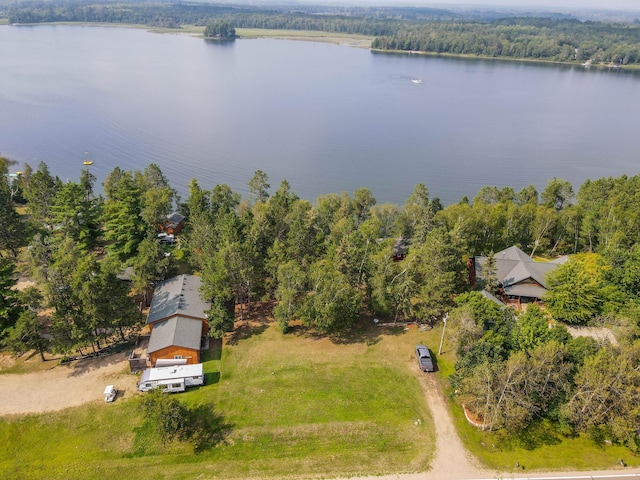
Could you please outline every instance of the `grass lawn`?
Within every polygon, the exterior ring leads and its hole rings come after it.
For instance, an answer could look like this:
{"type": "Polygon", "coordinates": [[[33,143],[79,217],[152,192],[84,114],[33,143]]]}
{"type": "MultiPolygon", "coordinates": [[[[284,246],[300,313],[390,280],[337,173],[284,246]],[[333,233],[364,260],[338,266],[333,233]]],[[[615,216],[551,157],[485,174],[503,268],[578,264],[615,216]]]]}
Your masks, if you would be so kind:
{"type": "Polygon", "coordinates": [[[242,38],[274,38],[324,42],[340,44],[347,44],[366,48],[370,48],[372,41],[376,37],[356,34],[348,34],[331,32],[315,31],[289,30],[265,29],[258,29],[236,28],[236,34],[242,38]]]}
{"type": "MultiPolygon", "coordinates": [[[[203,358],[208,384],[174,396],[190,406],[221,416],[225,439],[212,448],[195,453],[191,444],[177,442],[166,445],[161,444],[141,414],[140,395],[108,405],[99,400],[84,406],[50,414],[7,417],[0,420],[0,478],[17,479],[41,478],[88,479],[115,476],[140,479],[235,478],[275,478],[355,476],[427,470],[434,451],[433,425],[417,375],[428,375],[415,371],[413,347],[422,342],[437,354],[441,330],[428,330],[373,327],[367,322],[347,337],[331,339],[310,334],[301,328],[282,336],[272,324],[242,325],[222,344],[214,342],[203,358]]],[[[480,431],[467,423],[461,410],[453,400],[450,405],[457,429],[466,447],[491,469],[513,472],[516,461],[527,470],[583,470],[615,467],[621,458],[630,466],[640,466],[640,462],[625,448],[613,445],[597,445],[586,437],[566,438],[545,422],[516,437],[480,431]]],[[[445,340],[444,352],[438,359],[440,382],[447,384],[446,376],[453,372],[454,355],[445,340]]]]}
{"type": "Polygon", "coordinates": [[[412,363],[414,359],[413,348],[417,342],[426,342],[433,350],[436,333],[363,327],[347,338],[331,339],[309,335],[301,329],[283,337],[272,324],[239,327],[221,349],[216,343],[204,358],[207,385],[175,396],[190,406],[203,405],[223,417],[227,434],[225,440],[214,447],[195,454],[191,445],[183,443],[160,445],[140,413],[140,397],[108,404],[99,401],[53,414],[13,417],[0,420],[0,478],[102,478],[106,475],[127,478],[229,478],[357,475],[426,470],[434,450],[433,425],[412,363]]]}

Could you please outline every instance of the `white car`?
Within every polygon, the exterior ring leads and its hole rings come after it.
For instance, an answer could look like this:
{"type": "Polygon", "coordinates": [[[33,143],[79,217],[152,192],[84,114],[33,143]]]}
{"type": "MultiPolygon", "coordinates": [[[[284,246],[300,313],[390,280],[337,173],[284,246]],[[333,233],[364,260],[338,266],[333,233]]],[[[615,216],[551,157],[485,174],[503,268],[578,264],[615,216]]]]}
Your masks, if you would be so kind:
{"type": "Polygon", "coordinates": [[[171,244],[175,242],[175,238],[173,234],[160,233],[159,235],[158,233],[158,238],[161,243],[171,243],[171,244]]]}
{"type": "Polygon", "coordinates": [[[117,394],[117,390],[114,385],[108,385],[105,389],[104,394],[105,398],[105,402],[113,402],[115,399],[117,394]]]}

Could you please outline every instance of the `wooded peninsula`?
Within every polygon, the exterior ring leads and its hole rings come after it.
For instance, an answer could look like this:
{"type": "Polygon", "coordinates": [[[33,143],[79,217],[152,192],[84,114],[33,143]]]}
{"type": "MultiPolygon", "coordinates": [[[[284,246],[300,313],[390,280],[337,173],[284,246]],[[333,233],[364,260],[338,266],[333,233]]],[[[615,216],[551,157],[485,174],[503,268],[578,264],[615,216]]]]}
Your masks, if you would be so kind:
{"type": "Polygon", "coordinates": [[[617,67],[638,65],[640,61],[640,20],[634,19],[624,22],[600,21],[583,21],[566,14],[547,14],[520,16],[516,13],[467,11],[411,7],[381,7],[267,6],[263,7],[207,4],[115,4],[109,3],[79,4],[64,2],[27,2],[10,6],[5,13],[10,23],[27,24],[54,22],[76,22],[129,24],[176,29],[189,25],[204,27],[211,23],[228,25],[228,28],[242,28],[317,31],[341,34],[360,34],[374,37],[370,48],[378,50],[417,52],[593,65],[599,64],[617,67]]]}

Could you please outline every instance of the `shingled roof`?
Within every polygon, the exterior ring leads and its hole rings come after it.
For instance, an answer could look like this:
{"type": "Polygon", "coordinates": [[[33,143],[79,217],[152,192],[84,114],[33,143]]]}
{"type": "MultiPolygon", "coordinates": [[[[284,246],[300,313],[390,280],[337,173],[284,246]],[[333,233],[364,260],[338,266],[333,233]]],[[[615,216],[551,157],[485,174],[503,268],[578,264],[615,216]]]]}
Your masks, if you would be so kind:
{"type": "MultiPolygon", "coordinates": [[[[494,255],[496,262],[496,274],[498,281],[502,286],[506,295],[537,298],[541,298],[546,292],[547,288],[546,275],[556,269],[558,265],[565,262],[568,257],[564,256],[549,262],[537,262],[516,246],[512,246],[494,255]]],[[[478,278],[482,278],[482,269],[488,257],[476,257],[476,274],[478,278]]]]}
{"type": "Polygon", "coordinates": [[[148,344],[147,352],[152,353],[171,346],[175,346],[198,350],[200,349],[200,345],[202,333],[202,321],[176,316],[167,320],[161,321],[155,324],[148,344]]]}
{"type": "Polygon", "coordinates": [[[158,284],[156,287],[146,322],[148,324],[160,321],[178,315],[185,317],[206,320],[205,312],[211,308],[210,302],[203,300],[200,295],[200,291],[201,281],[200,277],[192,275],[180,275],[166,280],[158,284]]]}

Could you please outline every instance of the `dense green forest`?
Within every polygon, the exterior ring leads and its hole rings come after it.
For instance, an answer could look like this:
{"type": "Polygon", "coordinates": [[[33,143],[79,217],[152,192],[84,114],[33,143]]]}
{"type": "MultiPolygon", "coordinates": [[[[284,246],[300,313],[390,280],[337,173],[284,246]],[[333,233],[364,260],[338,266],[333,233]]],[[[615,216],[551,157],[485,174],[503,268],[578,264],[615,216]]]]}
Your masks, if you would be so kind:
{"type": "Polygon", "coordinates": [[[35,169],[26,164],[19,175],[7,175],[12,163],[2,158],[0,190],[0,342],[14,352],[30,351],[70,353],[99,349],[138,330],[142,323],[136,304],[148,301],[154,284],[180,271],[197,272],[203,279],[203,296],[213,301],[209,316],[212,336],[220,337],[259,302],[286,335],[293,325],[335,337],[349,331],[364,313],[388,321],[411,321],[433,326],[449,315],[448,329],[458,354],[452,382],[462,403],[490,429],[515,432],[543,419],[553,422],[563,434],[588,433],[596,439],[612,439],[637,451],[640,414],[640,176],[599,179],[585,182],[577,191],[563,179],[552,178],[541,193],[532,185],[517,192],[510,188],[483,187],[474,198],[444,206],[418,183],[403,205],[379,204],[366,187],[349,193],[323,195],[313,202],[297,197],[284,179],[274,191],[265,172],[257,171],[249,183],[250,196],[244,199],[225,184],[203,187],[193,178],[187,199],[182,203],[158,165],[150,165],[142,172],[116,168],[102,181],[104,195],[94,194],[95,178],[88,167],[81,169],[79,181],[62,182],[41,162],[35,169]],[[481,295],[467,280],[466,261],[470,256],[495,252],[513,245],[547,259],[569,253],[570,259],[550,275],[544,310],[531,305],[524,313],[501,307],[481,295]],[[587,338],[571,338],[566,328],[568,324],[606,325],[615,330],[618,345],[587,338]],[[159,242],[158,227],[175,208],[186,217],[186,226],[176,243],[159,242]],[[16,291],[17,271],[35,280],[35,286],[16,291]],[[406,240],[407,254],[400,261],[394,250],[398,237],[406,240]],[[130,284],[119,278],[127,266],[131,269],[130,284]]]}
{"type": "Polygon", "coordinates": [[[100,22],[147,25],[156,27],[177,28],[185,24],[203,26],[214,20],[238,28],[307,30],[375,36],[372,48],[383,50],[419,51],[441,54],[472,55],[495,58],[530,59],[559,62],[628,65],[640,63],[640,26],[637,22],[617,23],[593,21],[580,21],[565,15],[547,14],[544,18],[526,17],[497,17],[494,12],[463,12],[440,9],[400,7],[320,7],[316,6],[266,7],[205,4],[102,3],[96,4],[35,2],[18,4],[7,9],[10,23],[75,22],[100,22]]]}
{"type": "Polygon", "coordinates": [[[640,28],[636,26],[535,18],[511,18],[497,20],[490,23],[466,22],[432,22],[420,24],[403,25],[394,35],[376,38],[371,47],[386,50],[411,50],[427,52],[527,59],[550,60],[560,62],[585,62],[589,60],[594,63],[612,63],[620,65],[640,63],[640,28]]]}
{"type": "Polygon", "coordinates": [[[222,39],[234,39],[236,36],[236,32],[234,28],[227,22],[219,20],[211,20],[206,26],[203,34],[205,38],[222,39]]]}

